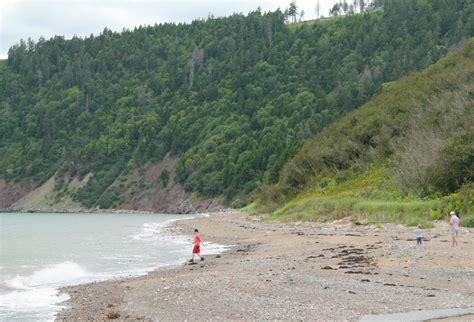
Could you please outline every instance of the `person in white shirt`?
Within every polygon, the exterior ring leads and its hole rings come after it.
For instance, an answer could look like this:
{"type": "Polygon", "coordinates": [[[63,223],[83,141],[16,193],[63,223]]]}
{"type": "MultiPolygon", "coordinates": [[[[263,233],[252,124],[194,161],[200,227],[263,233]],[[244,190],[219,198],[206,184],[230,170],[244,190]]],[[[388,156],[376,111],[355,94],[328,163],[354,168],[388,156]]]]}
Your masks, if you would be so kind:
{"type": "Polygon", "coordinates": [[[460,220],[457,214],[453,211],[451,211],[450,214],[451,218],[450,221],[452,240],[452,245],[453,247],[458,246],[458,243],[456,238],[458,237],[459,228],[459,224],[460,220]]]}

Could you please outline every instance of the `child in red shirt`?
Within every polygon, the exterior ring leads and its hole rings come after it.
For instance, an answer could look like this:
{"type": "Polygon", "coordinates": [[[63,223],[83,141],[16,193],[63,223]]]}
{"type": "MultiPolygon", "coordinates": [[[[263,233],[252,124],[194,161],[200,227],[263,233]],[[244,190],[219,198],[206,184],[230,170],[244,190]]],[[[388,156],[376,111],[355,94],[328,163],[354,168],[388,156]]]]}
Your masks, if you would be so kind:
{"type": "Polygon", "coordinates": [[[201,261],[205,258],[200,255],[200,247],[201,243],[204,247],[204,243],[202,243],[202,240],[200,235],[197,228],[196,230],[195,228],[194,245],[192,253],[192,259],[189,261],[193,263],[195,255],[199,257],[201,261]]]}

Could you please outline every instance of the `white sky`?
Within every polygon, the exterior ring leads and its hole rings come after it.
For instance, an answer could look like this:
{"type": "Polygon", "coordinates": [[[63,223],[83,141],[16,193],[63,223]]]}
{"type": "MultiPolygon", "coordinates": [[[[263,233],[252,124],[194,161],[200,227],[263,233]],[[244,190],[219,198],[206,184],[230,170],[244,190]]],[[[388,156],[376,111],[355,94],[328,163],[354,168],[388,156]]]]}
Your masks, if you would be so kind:
{"type": "MultiPolygon", "coordinates": [[[[291,0],[235,0],[209,0],[203,1],[181,0],[174,1],[169,0],[20,0],[0,0],[0,60],[7,57],[8,48],[22,40],[30,37],[35,41],[41,36],[48,39],[56,35],[62,35],[69,39],[74,35],[81,37],[88,36],[92,33],[98,35],[105,27],[114,31],[120,31],[124,28],[131,29],[136,26],[143,25],[151,25],[162,22],[190,22],[195,19],[206,18],[211,13],[216,17],[227,16],[237,12],[246,14],[260,6],[263,11],[283,10],[288,7],[291,0]]],[[[305,12],[305,20],[315,18],[315,12],[317,0],[296,0],[297,6],[305,12]]],[[[329,9],[337,0],[320,0],[320,14],[327,17],[329,9]]]]}

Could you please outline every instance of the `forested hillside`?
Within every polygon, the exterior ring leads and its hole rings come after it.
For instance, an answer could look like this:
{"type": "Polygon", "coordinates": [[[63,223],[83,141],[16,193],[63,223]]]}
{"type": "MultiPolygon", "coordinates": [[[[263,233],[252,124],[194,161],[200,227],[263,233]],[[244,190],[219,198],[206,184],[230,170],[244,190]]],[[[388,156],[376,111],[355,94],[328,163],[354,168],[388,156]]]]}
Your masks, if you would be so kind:
{"type": "Polygon", "coordinates": [[[262,189],[257,203],[267,211],[279,210],[274,215],[296,219],[330,219],[348,215],[368,217],[375,221],[400,221],[410,224],[426,224],[452,210],[471,216],[474,206],[474,38],[470,38],[465,45],[422,72],[416,72],[384,87],[382,93],[363,106],[327,128],[306,143],[290,162],[285,165],[279,184],[262,189]]]}
{"type": "MultiPolygon", "coordinates": [[[[67,173],[68,180],[88,178],[85,184],[65,193],[84,206],[120,207],[125,186],[111,186],[118,178],[137,170],[141,173],[167,156],[177,159],[175,180],[202,197],[224,196],[227,201],[242,204],[260,186],[277,182],[283,165],[292,158],[306,140],[348,112],[364,104],[387,83],[413,71],[423,69],[444,56],[464,39],[474,35],[474,2],[466,0],[443,0],[407,1],[384,1],[383,9],[296,25],[287,24],[281,11],[266,13],[256,11],[248,14],[194,21],[190,24],[163,24],[115,32],[105,29],[100,35],[67,40],[58,36],[49,40],[21,42],[9,50],[8,60],[0,63],[0,177],[11,183],[39,185],[56,173],[67,173]]],[[[168,185],[169,172],[162,172],[159,177],[163,189],[168,185]]],[[[60,192],[66,183],[60,181],[54,188],[60,192]]]]}

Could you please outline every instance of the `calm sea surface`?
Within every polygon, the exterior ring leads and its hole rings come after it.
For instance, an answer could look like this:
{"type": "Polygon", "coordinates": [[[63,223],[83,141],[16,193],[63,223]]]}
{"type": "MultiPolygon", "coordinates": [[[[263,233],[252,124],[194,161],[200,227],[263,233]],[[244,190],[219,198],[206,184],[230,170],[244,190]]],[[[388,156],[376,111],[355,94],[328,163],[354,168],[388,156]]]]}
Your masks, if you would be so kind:
{"type": "MultiPolygon", "coordinates": [[[[124,214],[44,214],[0,213],[0,320],[53,320],[58,310],[62,308],[61,303],[69,297],[58,292],[58,287],[108,279],[116,277],[141,275],[156,268],[181,264],[191,256],[192,244],[191,236],[171,236],[162,234],[162,229],[173,221],[192,217],[179,215],[124,214]]],[[[220,253],[224,247],[212,243],[203,248],[203,254],[220,253]]]]}

